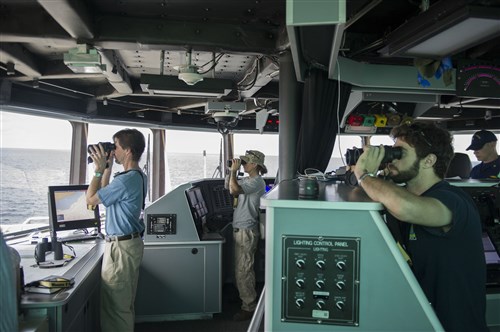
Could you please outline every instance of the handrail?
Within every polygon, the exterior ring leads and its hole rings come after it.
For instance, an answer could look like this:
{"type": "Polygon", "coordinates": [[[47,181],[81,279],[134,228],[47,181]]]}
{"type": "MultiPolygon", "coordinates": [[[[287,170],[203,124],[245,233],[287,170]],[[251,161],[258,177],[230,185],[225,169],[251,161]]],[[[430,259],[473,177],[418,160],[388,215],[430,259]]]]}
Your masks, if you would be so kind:
{"type": "Polygon", "coordinates": [[[252,319],[248,327],[247,332],[258,332],[262,321],[262,319],[264,316],[265,302],[264,297],[265,299],[265,284],[264,287],[262,291],[252,319]]]}
{"type": "Polygon", "coordinates": [[[44,225],[46,226],[40,226],[28,229],[17,231],[10,232],[6,233],[2,233],[4,238],[6,241],[16,239],[22,237],[24,237],[30,234],[35,232],[39,232],[49,230],[49,225],[44,225]]]}

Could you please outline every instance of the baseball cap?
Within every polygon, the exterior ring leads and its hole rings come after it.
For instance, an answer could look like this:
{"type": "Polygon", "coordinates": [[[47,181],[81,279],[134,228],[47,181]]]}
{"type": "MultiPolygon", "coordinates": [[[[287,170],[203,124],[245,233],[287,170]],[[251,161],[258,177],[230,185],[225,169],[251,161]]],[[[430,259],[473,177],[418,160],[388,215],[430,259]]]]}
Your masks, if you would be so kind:
{"type": "Polygon", "coordinates": [[[485,130],[482,130],[475,133],[472,138],[471,145],[465,150],[480,150],[485,144],[490,142],[497,141],[497,138],[495,134],[489,131],[485,130]]]}
{"type": "Polygon", "coordinates": [[[261,166],[264,170],[264,173],[267,173],[267,169],[265,165],[264,164],[265,159],[265,155],[261,152],[257,150],[247,150],[244,156],[240,156],[240,159],[243,160],[248,163],[254,163],[261,166]]]}

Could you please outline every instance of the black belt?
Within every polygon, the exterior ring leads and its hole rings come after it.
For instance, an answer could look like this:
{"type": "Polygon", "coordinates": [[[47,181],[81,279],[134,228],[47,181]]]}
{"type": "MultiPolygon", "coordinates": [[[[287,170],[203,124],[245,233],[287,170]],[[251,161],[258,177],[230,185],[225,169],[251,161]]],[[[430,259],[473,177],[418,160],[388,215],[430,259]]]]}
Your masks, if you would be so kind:
{"type": "Polygon", "coordinates": [[[119,241],[129,240],[135,238],[139,237],[141,235],[137,232],[135,232],[133,233],[128,235],[114,236],[106,236],[105,238],[106,242],[119,241]]]}

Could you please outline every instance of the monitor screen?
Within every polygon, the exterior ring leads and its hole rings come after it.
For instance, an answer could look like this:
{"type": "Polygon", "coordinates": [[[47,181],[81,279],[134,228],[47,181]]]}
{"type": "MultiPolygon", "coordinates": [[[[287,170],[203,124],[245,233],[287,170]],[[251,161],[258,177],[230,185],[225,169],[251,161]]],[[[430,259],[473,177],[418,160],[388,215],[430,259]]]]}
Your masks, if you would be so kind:
{"type": "Polygon", "coordinates": [[[52,234],[60,231],[80,229],[85,228],[98,228],[100,231],[100,223],[99,210],[98,206],[88,209],[86,202],[86,191],[89,185],[67,185],[63,186],[49,186],[48,200],[49,206],[49,220],[52,234]]]}
{"type": "Polygon", "coordinates": [[[194,188],[191,188],[186,191],[189,203],[190,206],[195,220],[207,215],[208,213],[207,205],[206,204],[201,191],[201,188],[197,187],[192,187],[194,188]]]}
{"type": "Polygon", "coordinates": [[[500,264],[500,258],[499,254],[492,241],[487,232],[483,232],[483,237],[482,235],[484,252],[487,265],[498,264],[500,264]]]}

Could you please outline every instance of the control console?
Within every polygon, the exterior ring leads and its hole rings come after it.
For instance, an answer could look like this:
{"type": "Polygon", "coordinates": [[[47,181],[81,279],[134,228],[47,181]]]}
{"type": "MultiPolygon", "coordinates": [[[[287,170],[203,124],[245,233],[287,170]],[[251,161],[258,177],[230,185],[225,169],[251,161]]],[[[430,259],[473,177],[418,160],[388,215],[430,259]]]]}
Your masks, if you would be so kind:
{"type": "Polygon", "coordinates": [[[282,240],[283,249],[282,296],[282,321],[355,326],[359,325],[359,250],[360,238],[285,235],[282,240]]]}

